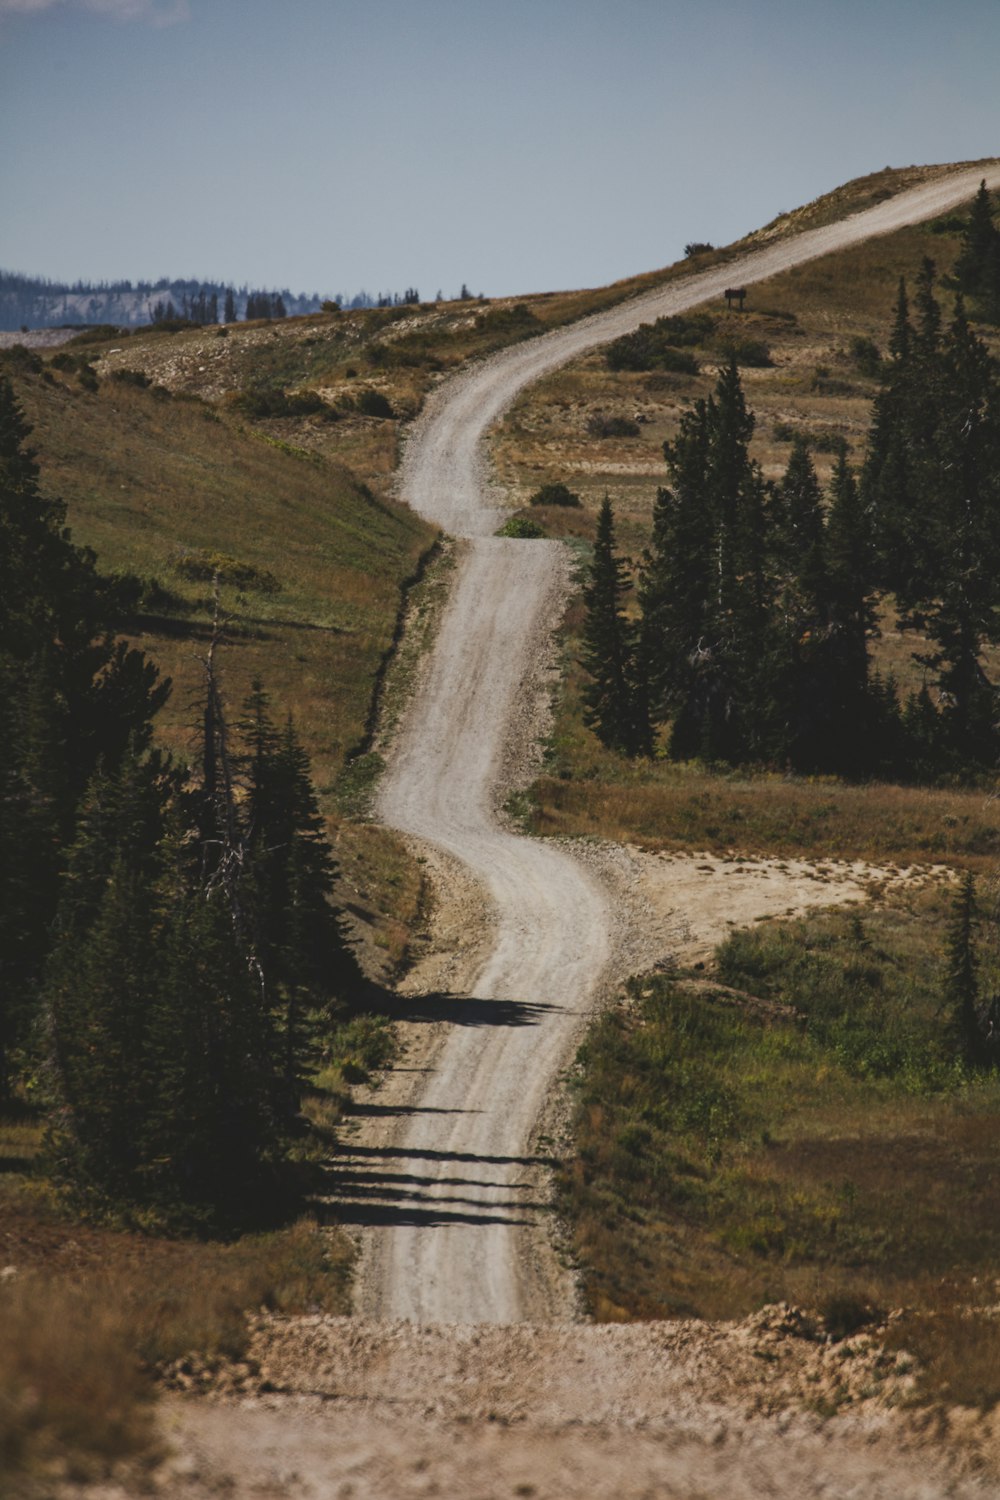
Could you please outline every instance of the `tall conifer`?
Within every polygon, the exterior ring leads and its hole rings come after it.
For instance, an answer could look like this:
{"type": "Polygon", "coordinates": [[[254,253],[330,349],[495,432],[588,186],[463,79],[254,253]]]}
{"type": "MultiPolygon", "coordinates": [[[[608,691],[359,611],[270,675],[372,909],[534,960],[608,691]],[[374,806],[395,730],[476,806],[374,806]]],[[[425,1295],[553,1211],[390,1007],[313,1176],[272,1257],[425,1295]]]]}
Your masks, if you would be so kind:
{"type": "Polygon", "coordinates": [[[635,629],[626,617],[623,604],[631,588],[625,562],[616,555],[613,509],[606,495],[599,513],[593,560],[584,593],[587,614],[584,627],[582,663],[591,678],[583,689],[584,719],[605,745],[631,756],[649,751],[650,735],[644,695],[638,676],[635,629]]]}

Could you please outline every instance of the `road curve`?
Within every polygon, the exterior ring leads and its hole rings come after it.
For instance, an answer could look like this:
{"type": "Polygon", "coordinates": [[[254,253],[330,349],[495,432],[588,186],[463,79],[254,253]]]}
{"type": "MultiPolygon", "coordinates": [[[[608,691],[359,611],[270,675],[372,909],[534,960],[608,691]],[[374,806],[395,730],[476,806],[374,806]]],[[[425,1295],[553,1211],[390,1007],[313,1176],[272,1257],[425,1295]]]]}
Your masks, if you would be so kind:
{"type": "Polygon", "coordinates": [[[971,197],[984,174],[990,186],[1000,186],[1000,162],[988,170],[963,171],[907,192],[839,223],[772,244],[491,357],[442,385],[429,401],[405,448],[401,495],[420,514],[467,541],[424,684],[408,715],[380,795],[379,816],[385,824],[442,848],[465,864],[487,892],[495,917],[495,944],[469,996],[454,998],[454,1017],[422,1090],[401,1117],[390,1147],[349,1159],[380,1227],[369,1241],[358,1312],[419,1322],[515,1322],[538,1315],[525,1279],[533,1236],[543,1233],[542,1176],[531,1152],[532,1133],[546,1097],[573,1049],[611,957],[609,900],[595,877],[563,850],[505,832],[494,815],[495,790],[518,699],[562,573],[560,543],[496,539],[497,506],[485,478],[483,436],[523,387],[585,351],[656,317],[683,312],[736,284],[750,285],[807,260],[946,211],[971,197]]]}

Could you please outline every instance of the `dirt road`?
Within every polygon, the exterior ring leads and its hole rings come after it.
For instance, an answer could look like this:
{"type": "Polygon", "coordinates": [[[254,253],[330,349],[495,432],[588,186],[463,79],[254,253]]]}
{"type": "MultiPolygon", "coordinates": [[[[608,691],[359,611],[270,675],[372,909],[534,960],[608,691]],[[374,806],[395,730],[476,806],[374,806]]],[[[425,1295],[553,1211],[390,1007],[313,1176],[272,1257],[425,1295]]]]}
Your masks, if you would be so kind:
{"type": "MultiPolygon", "coordinates": [[[[355,1319],[262,1320],[245,1384],[219,1402],[175,1400],[164,1407],[164,1431],[174,1451],[152,1482],[163,1500],[215,1500],[220,1493],[326,1500],[438,1495],[458,1500],[596,1500],[600,1496],[802,1500],[989,1500],[999,1492],[1000,1422],[957,1409],[930,1426],[894,1410],[913,1384],[907,1356],[887,1356],[869,1339],[824,1346],[804,1337],[793,1312],[770,1308],[741,1324],[572,1325],[569,1278],[550,1277],[536,1121],[608,972],[635,968],[668,947],[704,952],[732,920],[858,896],[868,873],[858,865],[817,871],[803,863],[642,857],[630,850],[587,847],[578,855],[509,835],[493,807],[537,725],[530,710],[546,639],[565,583],[565,556],[557,544],[494,540],[495,512],[482,474],[482,437],[525,382],[645,319],[690,307],[736,279],[747,283],[829,249],[944,210],[972,195],[980,173],[967,174],[897,198],[856,219],[766,250],[500,356],[442,387],[409,444],[403,494],[421,511],[468,541],[424,685],[413,704],[381,796],[382,817],[423,842],[442,882],[440,994],[412,994],[407,1058],[365,1108],[361,1130],[340,1162],[339,1210],[369,1229],[355,1319]]],[[[95,1500],[121,1500],[124,1490],[102,1488],[95,1500]]]]}
{"type": "Polygon", "coordinates": [[[541,1107],[566,1062],[614,957],[615,923],[609,896],[592,869],[561,849],[510,835],[498,825],[494,804],[512,733],[522,732],[518,714],[565,571],[559,544],[494,538],[500,510],[486,477],[484,435],[522,387],[589,348],[620,335],[645,320],[691,308],[735,283],[751,284],[795,264],[948,209],[972,196],[981,174],[977,169],[915,189],[843,222],[783,241],[497,355],[444,385],[432,398],[406,449],[400,493],[415,509],[467,543],[423,691],[414,704],[380,798],[380,815],[387,824],[445,850],[468,868],[488,894],[494,942],[466,997],[440,1003],[438,1037],[388,1133],[348,1162],[351,1185],[362,1187],[378,1232],[368,1242],[357,1311],[418,1322],[511,1322],[551,1314],[551,1277],[537,1283],[544,1238],[537,1201],[541,1180],[533,1136],[541,1107]]]}

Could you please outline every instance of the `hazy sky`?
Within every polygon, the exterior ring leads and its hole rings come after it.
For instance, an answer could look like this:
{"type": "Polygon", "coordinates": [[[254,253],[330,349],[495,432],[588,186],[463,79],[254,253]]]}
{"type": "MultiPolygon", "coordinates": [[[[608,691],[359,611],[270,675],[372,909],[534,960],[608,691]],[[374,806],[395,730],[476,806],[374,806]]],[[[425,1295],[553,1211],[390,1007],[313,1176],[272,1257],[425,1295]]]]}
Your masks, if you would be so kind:
{"type": "Polygon", "coordinates": [[[599,284],[674,261],[690,239],[726,242],[853,176],[891,165],[979,158],[1000,153],[1000,0],[393,0],[0,0],[0,266],[59,279],[194,276],[319,292],[418,288],[423,296],[454,295],[464,279],[475,293],[500,294],[599,284]]]}

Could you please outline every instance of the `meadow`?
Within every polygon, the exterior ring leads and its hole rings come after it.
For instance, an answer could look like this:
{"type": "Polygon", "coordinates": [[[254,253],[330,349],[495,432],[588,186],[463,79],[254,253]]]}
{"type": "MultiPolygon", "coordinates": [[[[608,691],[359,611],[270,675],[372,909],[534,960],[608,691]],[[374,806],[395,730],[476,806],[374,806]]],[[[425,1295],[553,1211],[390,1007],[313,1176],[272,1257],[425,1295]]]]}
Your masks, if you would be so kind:
{"type": "MultiPolygon", "coordinates": [[[[570,1222],[590,1310],[600,1320],[682,1316],[739,1317],[770,1301],[808,1308],[819,1336],[844,1337],[893,1315],[888,1346],[909,1351],[921,1364],[916,1397],[990,1408],[1000,1397],[1000,1335],[992,1315],[1000,1228],[993,1151],[1000,1114],[1000,1084],[995,1075],[969,1076],[958,1061],[949,1013],[942,1006],[942,950],[952,894],[938,884],[860,912],[830,912],[732,934],[708,969],[638,977],[591,1031],[577,1062],[572,1150],[560,1177],[561,1205],[570,1222]]],[[[982,897],[995,942],[996,881],[982,897]]],[[[997,981],[995,955],[984,967],[984,986],[997,981]]]]}

